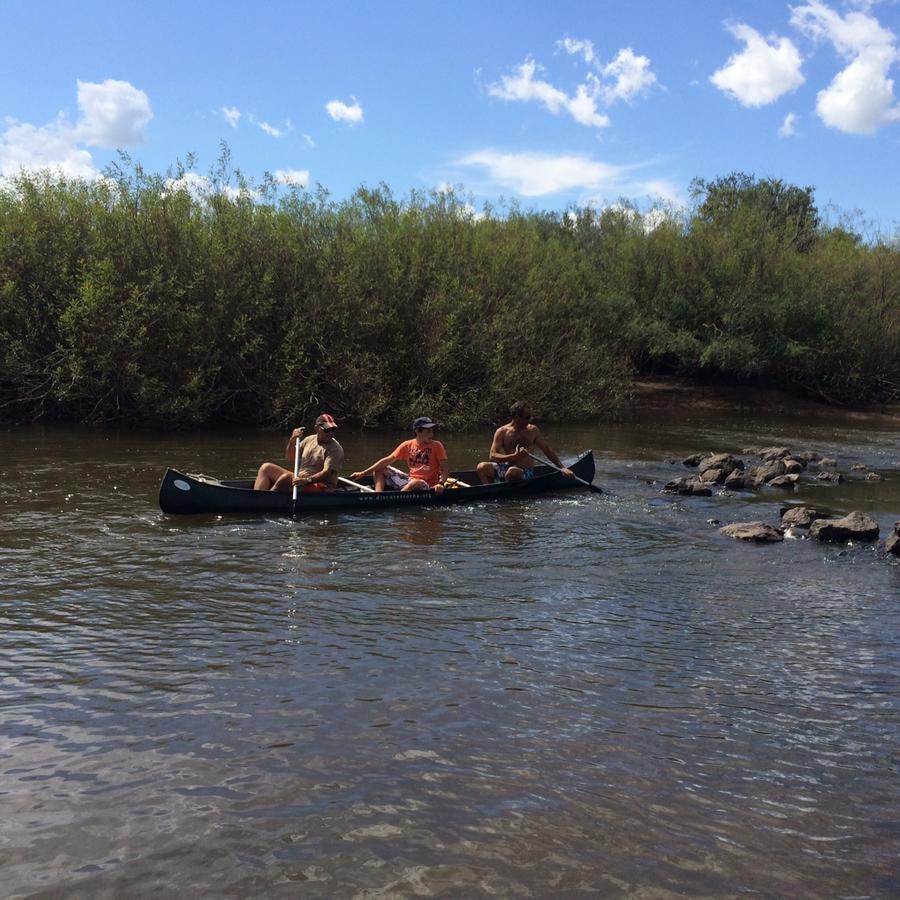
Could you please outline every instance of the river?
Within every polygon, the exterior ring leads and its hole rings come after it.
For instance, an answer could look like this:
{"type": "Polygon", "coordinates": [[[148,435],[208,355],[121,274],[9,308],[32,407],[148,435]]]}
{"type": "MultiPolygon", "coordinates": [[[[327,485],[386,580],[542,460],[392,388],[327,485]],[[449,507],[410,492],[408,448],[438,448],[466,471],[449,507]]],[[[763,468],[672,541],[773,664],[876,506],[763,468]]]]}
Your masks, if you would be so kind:
{"type": "MultiPolygon", "coordinates": [[[[0,431],[0,606],[3,664],[0,715],[0,853],[3,897],[731,897],[896,897],[900,843],[900,563],[875,548],[820,545],[804,539],[757,547],[724,538],[716,525],[759,518],[777,525],[782,492],[683,498],[660,493],[688,453],[780,444],[834,456],[849,480],[838,487],[807,482],[790,500],[873,515],[885,535],[900,515],[900,428],[826,417],[741,416],[699,412],[595,426],[548,426],[547,435],[564,459],[593,446],[604,496],[580,490],[509,503],[278,517],[167,517],[158,510],[156,490],[166,466],[236,478],[282,453],[285,434],[255,431],[158,435],[36,425],[0,431]],[[885,480],[867,482],[853,464],[863,463],[885,480]]],[[[406,435],[341,432],[349,472],[373,461],[406,435]]],[[[490,435],[442,434],[454,467],[469,468],[484,454],[490,435]]]]}

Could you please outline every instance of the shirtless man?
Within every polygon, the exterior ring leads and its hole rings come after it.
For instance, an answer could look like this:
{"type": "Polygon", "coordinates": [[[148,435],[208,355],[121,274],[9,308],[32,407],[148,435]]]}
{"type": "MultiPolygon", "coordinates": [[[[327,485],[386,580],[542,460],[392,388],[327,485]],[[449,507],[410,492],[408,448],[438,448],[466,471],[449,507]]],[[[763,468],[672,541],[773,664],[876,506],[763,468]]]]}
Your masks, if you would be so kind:
{"type": "Polygon", "coordinates": [[[563,465],[556,453],[546,442],[537,425],[531,423],[532,414],[525,401],[516,401],[510,408],[511,421],[496,430],[490,452],[490,461],[483,461],[477,465],[476,470],[482,483],[487,484],[497,481],[510,482],[531,479],[534,474],[535,458],[530,455],[536,447],[567,476],[574,477],[574,473],[563,465]]]}

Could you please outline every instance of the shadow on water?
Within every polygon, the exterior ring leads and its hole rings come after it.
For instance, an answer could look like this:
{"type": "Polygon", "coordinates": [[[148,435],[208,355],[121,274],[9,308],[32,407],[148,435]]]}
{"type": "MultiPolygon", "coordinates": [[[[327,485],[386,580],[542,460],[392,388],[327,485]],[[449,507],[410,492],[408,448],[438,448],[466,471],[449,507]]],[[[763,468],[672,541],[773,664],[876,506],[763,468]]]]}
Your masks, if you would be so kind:
{"type": "MultiPolygon", "coordinates": [[[[898,671],[900,566],[868,547],[828,547],[801,540],[754,548],[724,539],[708,520],[777,519],[781,494],[676,498],[659,493],[688,453],[782,443],[879,470],[884,482],[805,487],[792,499],[870,511],[884,528],[900,518],[898,433],[811,421],[714,417],[547,430],[563,457],[593,445],[606,495],[572,492],[521,502],[297,517],[167,517],[156,509],[157,483],[166,465],[238,477],[280,453],[285,435],[266,433],[147,436],[29,427],[0,433],[4,494],[0,519],[1,609],[5,661],[0,759],[5,889],[11,896],[115,896],[180,890],[248,896],[461,895],[647,895],[886,896],[896,894],[898,671]]],[[[371,461],[406,435],[341,435],[350,465],[371,461]]],[[[454,465],[468,469],[486,452],[484,434],[444,436],[454,465]]]]}

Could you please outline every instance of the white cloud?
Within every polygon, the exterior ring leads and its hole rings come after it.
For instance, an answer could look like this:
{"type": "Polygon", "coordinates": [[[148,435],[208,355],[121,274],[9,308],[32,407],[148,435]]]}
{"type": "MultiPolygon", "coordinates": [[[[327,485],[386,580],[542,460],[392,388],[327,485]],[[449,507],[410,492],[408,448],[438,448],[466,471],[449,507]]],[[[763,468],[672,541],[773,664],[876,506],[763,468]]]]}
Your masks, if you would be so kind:
{"type": "Polygon", "coordinates": [[[791,9],[791,23],[814,40],[829,40],[841,55],[850,58],[866,48],[891,45],[895,38],[892,32],[882,27],[874,17],[863,12],[851,12],[843,17],[820,0],[811,0],[806,4],[791,9]]]}
{"type": "Polygon", "coordinates": [[[592,64],[596,58],[593,43],[589,40],[584,40],[569,38],[568,37],[560,41],[557,41],[556,46],[563,49],[571,55],[580,55],[588,65],[592,64]]]}
{"type": "Polygon", "coordinates": [[[0,135],[0,175],[12,175],[21,170],[35,171],[45,169],[54,170],[67,177],[93,179],[100,176],[88,147],[120,148],[135,146],[145,140],[145,129],[153,115],[147,95],[127,82],[108,80],[101,83],[77,81],[77,99],[80,117],[73,126],[62,113],[54,122],[42,126],[5,120],[6,129],[0,135]]]}
{"type": "Polygon", "coordinates": [[[601,105],[609,106],[618,101],[630,101],[651,88],[656,82],[656,75],[651,71],[649,58],[636,55],[631,48],[621,48],[611,62],[604,65],[597,56],[591,41],[566,37],[555,45],[571,55],[579,55],[590,69],[585,75],[584,81],[576,86],[571,95],[538,75],[545,70],[531,56],[498,82],[488,85],[488,94],[499,99],[514,102],[538,102],[553,114],[566,113],[579,123],[589,127],[602,128],[610,125],[610,118],[600,109],[601,105]]]}
{"type": "Polygon", "coordinates": [[[732,34],[746,44],[744,50],[731,56],[724,66],[710,77],[710,81],[720,90],[747,107],[760,107],[772,103],[788,92],[794,90],[805,81],[801,71],[802,58],[795,45],[787,38],[772,38],[772,44],[747,24],[738,24],[730,27],[732,34]]]}
{"type": "Polygon", "coordinates": [[[621,49],[613,60],[601,70],[604,75],[615,80],[614,85],[603,88],[608,104],[618,100],[630,101],[651,88],[656,82],[656,76],[650,69],[650,58],[638,55],[629,47],[621,49]]]}
{"type": "Polygon", "coordinates": [[[278,169],[273,174],[273,178],[277,183],[301,188],[305,188],[309,185],[310,174],[308,170],[302,170],[288,169],[290,170],[278,169]]]}
{"type": "MultiPolygon", "coordinates": [[[[207,201],[216,191],[210,179],[194,172],[186,172],[177,179],[167,179],[166,184],[166,192],[175,193],[179,191],[186,191],[195,201],[202,202],[207,201]]],[[[248,197],[256,200],[259,196],[258,191],[243,189],[226,185],[220,188],[219,192],[233,200],[242,197],[248,197]]]]}
{"type": "Polygon", "coordinates": [[[350,98],[354,100],[351,106],[339,100],[333,100],[327,103],[325,107],[331,118],[336,121],[344,121],[352,126],[363,121],[364,115],[363,110],[355,98],[350,98]]]}
{"type": "Polygon", "coordinates": [[[781,126],[779,129],[779,136],[784,138],[788,137],[792,137],[797,135],[796,125],[798,117],[795,113],[788,113],[785,117],[781,126]]]}
{"type": "Polygon", "coordinates": [[[101,83],[77,81],[77,100],[81,115],[77,126],[80,142],[89,145],[115,149],[138,146],[146,140],[145,130],[153,116],[148,96],[143,91],[124,81],[108,79],[101,83]]]}
{"type": "Polygon", "coordinates": [[[279,129],[262,120],[255,123],[259,128],[272,137],[278,138],[283,137],[286,133],[286,131],[279,129]]]}
{"type": "Polygon", "coordinates": [[[594,190],[613,185],[621,176],[624,169],[579,155],[553,155],[533,153],[502,153],[487,149],[470,154],[458,161],[460,165],[480,168],[486,171],[492,181],[523,196],[530,197],[554,193],[575,188],[584,188],[594,190]]]}
{"type": "Polygon", "coordinates": [[[886,124],[900,120],[900,105],[896,104],[893,92],[894,81],[889,76],[890,69],[900,58],[895,35],[866,12],[850,12],[844,17],[819,0],[813,0],[805,5],[792,9],[791,23],[814,40],[827,40],[849,62],[835,77],[828,87],[818,93],[816,111],[825,124],[847,133],[871,135],[886,124]]]}
{"type": "Polygon", "coordinates": [[[517,68],[514,75],[503,76],[499,84],[493,84],[488,87],[489,94],[503,100],[523,102],[535,101],[544,105],[550,112],[557,114],[562,111],[567,111],[578,123],[593,127],[606,127],[609,123],[608,117],[597,110],[597,98],[599,83],[594,76],[589,76],[587,82],[577,86],[575,95],[571,97],[561,90],[544,81],[534,77],[538,69],[536,62],[530,57],[517,68]]]}
{"type": "Polygon", "coordinates": [[[233,128],[236,128],[241,117],[241,113],[239,109],[235,107],[221,107],[220,111],[228,124],[233,128]]]}
{"type": "Polygon", "coordinates": [[[35,171],[46,169],[54,170],[67,177],[91,179],[98,177],[99,173],[95,167],[90,152],[77,146],[77,137],[71,125],[61,117],[56,122],[40,127],[25,123],[12,123],[0,136],[0,175],[7,176],[13,175],[22,170],[35,171]]]}

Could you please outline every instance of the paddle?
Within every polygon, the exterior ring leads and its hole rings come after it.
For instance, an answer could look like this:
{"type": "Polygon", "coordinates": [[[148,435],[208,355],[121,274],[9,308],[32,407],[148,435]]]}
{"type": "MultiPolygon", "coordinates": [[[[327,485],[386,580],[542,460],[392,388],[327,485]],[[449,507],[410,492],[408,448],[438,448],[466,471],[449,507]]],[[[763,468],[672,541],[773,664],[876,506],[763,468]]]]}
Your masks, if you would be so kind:
{"type": "MultiPolygon", "coordinates": [[[[559,472],[563,472],[562,468],[553,464],[553,463],[526,450],[520,446],[516,449],[524,452],[537,462],[544,464],[559,472]]],[[[603,490],[598,486],[581,478],[573,473],[571,476],[574,480],[587,487],[592,491],[598,493],[603,493],[603,490]]]]}
{"type": "MultiPolygon", "coordinates": [[[[305,427],[301,426],[299,429],[299,434],[296,440],[295,445],[294,477],[295,479],[299,476],[300,456],[300,443],[305,431],[305,427]]],[[[296,507],[298,496],[298,487],[296,482],[293,487],[293,503],[296,507]]]]}
{"type": "Polygon", "coordinates": [[[357,488],[362,492],[375,492],[374,489],[351,480],[345,477],[339,477],[338,479],[340,483],[357,488]]]}

